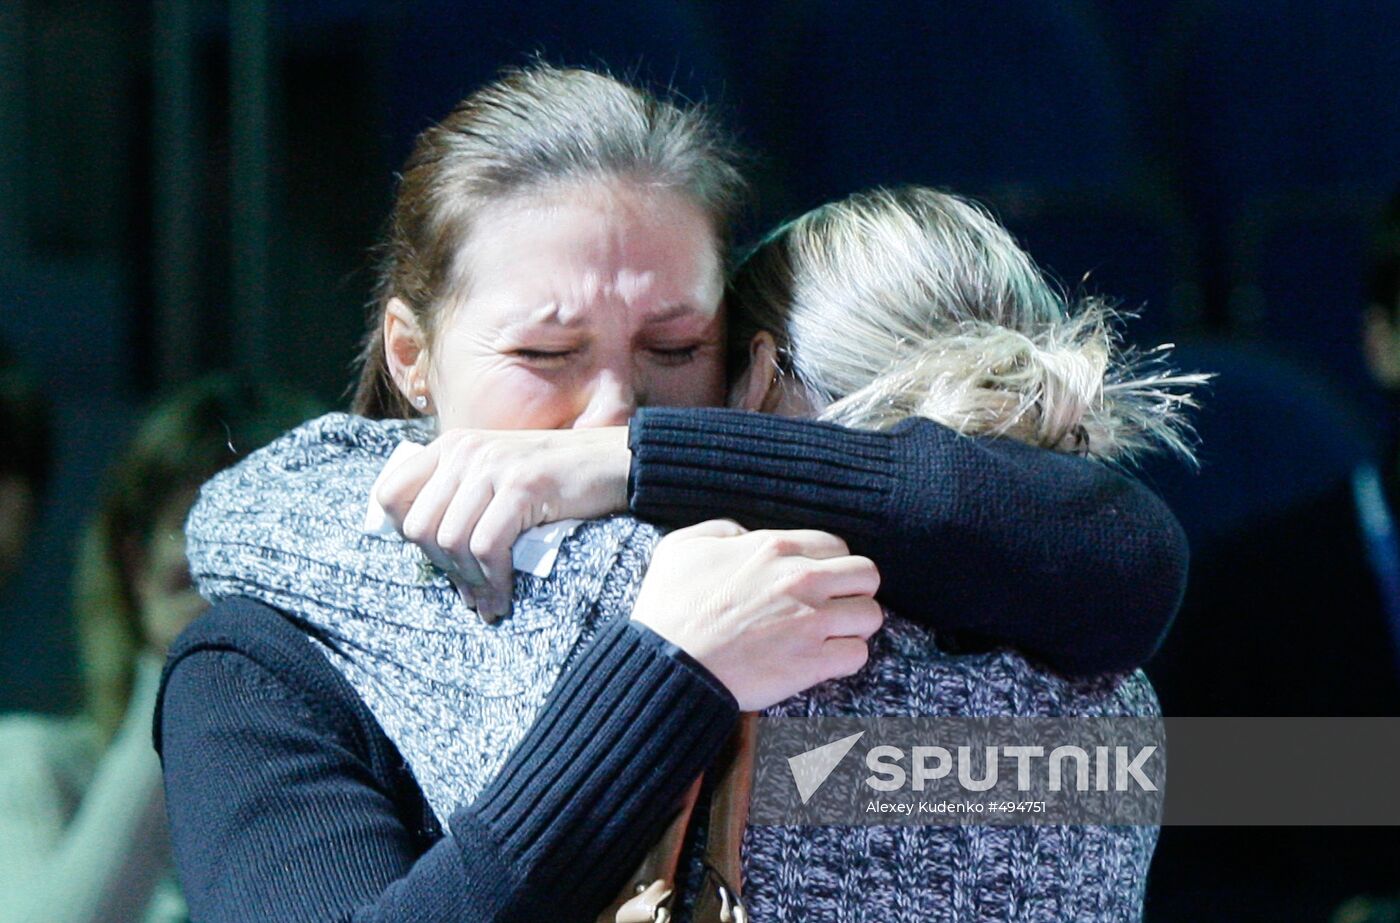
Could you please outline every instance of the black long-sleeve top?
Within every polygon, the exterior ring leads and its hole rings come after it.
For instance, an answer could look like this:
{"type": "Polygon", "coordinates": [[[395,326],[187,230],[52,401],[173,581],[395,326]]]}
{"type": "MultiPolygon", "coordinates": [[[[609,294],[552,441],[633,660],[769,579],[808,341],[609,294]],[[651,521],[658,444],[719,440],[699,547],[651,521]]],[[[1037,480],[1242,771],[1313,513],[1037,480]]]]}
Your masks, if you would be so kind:
{"type": "Polygon", "coordinates": [[[629,435],[634,460],[629,488],[632,511],[655,522],[681,524],[725,514],[752,528],[820,528],[844,537],[852,552],[872,558],[881,573],[880,599],[898,613],[939,630],[940,640],[1012,647],[1063,672],[1089,674],[1142,667],[1160,645],[1184,596],[1189,555],[1185,535],[1166,505],[1139,482],[1095,463],[1005,439],[973,439],[921,418],[908,419],[885,433],[737,411],[647,408],[633,417],[629,435]]]}
{"type": "MultiPolygon", "coordinates": [[[[615,619],[553,690],[534,726],[481,798],[452,815],[453,834],[444,838],[398,753],[346,682],[295,625],[246,600],[217,606],[180,639],[167,666],[156,728],[180,873],[195,920],[588,920],[619,889],[694,777],[713,759],[738,713],[733,698],[689,656],[631,620],[615,619]]],[[[1007,643],[1066,671],[1115,670],[1140,665],[1158,645],[1178,604],[1185,580],[1186,542],[1171,513],[1146,488],[1101,466],[1001,440],[969,440],[928,421],[912,421],[884,435],[738,412],[651,409],[633,418],[631,500],[635,513],[670,524],[728,515],[752,527],[805,527],[832,530],[881,567],[883,600],[898,611],[972,643],[1007,643]]]]}

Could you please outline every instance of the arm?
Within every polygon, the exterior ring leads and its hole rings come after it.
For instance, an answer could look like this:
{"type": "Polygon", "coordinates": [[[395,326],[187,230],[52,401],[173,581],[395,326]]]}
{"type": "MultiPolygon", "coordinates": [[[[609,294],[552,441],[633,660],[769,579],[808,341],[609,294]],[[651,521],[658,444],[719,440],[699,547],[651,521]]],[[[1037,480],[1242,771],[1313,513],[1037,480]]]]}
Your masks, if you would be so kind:
{"type": "MultiPolygon", "coordinates": [[[[535,725],[482,796],[452,817],[453,833],[428,847],[385,782],[395,754],[372,753],[361,720],[346,718],[359,702],[334,690],[340,676],[301,638],[310,660],[239,650],[216,636],[178,649],[169,666],[157,728],[177,862],[193,918],[212,923],[245,919],[383,921],[588,919],[617,894],[642,854],[663,828],[685,788],[719,750],[738,713],[734,700],[699,667],[649,630],[623,619],[609,624],[555,688],[535,725]]],[[[213,618],[240,616],[239,609],[277,615],[244,600],[217,606],[213,618]]]]}
{"type": "Polygon", "coordinates": [[[1015,647],[1067,673],[1087,673],[1130,669],[1144,664],[1165,637],[1184,591],[1188,557],[1185,536],[1168,507],[1140,483],[1098,464],[1001,439],[968,438],[923,418],[907,421],[887,432],[858,431],[829,424],[728,410],[647,408],[633,417],[629,437],[632,453],[629,500],[636,515],[674,525],[727,514],[751,528],[821,528],[846,537],[852,552],[872,558],[882,573],[880,598],[897,612],[939,630],[1015,647]]]}
{"type": "MultiPolygon", "coordinates": [[[[210,600],[246,597],[297,616],[334,638],[349,640],[359,629],[384,637],[374,620],[393,621],[412,611],[415,619],[443,620],[442,630],[454,630],[460,619],[475,619],[441,575],[424,574],[422,550],[398,537],[364,535],[360,522],[372,484],[397,441],[385,424],[332,414],[298,428],[212,479],[203,487],[186,523],[186,550],[197,587],[210,600]]],[[[748,710],[758,710],[818,682],[859,669],[867,653],[866,642],[884,618],[873,597],[880,577],[870,560],[851,556],[841,538],[808,530],[780,534],[748,533],[732,522],[700,523],[662,541],[653,560],[664,577],[647,579],[653,604],[616,607],[616,601],[592,600],[615,615],[637,619],[700,662],[748,710]]],[[[560,616],[556,587],[548,581],[531,585],[528,606],[560,616]]],[[[615,474],[617,503],[623,499],[629,453],[621,440],[622,463],[615,474]]],[[[643,559],[617,578],[624,584],[648,569],[643,559]]]]}
{"type": "Polygon", "coordinates": [[[125,720],[101,758],[74,815],[58,837],[53,837],[55,808],[47,784],[43,793],[8,789],[4,794],[15,801],[0,812],[0,922],[49,920],[53,923],[91,923],[141,920],[168,864],[159,764],[150,749],[148,734],[160,665],[141,660],[125,720]]]}

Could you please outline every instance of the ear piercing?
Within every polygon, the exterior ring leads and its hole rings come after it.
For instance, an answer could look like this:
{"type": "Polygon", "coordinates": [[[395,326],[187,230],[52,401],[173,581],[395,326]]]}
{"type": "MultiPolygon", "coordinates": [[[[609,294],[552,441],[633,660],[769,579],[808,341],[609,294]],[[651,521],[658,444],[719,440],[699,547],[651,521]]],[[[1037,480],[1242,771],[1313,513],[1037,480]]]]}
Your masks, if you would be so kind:
{"type": "Polygon", "coordinates": [[[414,407],[420,411],[426,410],[428,406],[428,398],[426,394],[421,393],[413,397],[412,402],[414,407]]]}

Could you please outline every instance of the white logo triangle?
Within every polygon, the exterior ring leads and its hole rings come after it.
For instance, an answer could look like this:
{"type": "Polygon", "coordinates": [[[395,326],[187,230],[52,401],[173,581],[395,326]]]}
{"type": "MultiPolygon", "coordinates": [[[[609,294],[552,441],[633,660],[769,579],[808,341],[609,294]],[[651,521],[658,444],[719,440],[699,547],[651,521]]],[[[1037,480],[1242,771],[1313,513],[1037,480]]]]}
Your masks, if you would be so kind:
{"type": "Polygon", "coordinates": [[[787,759],[803,805],[807,803],[865,732],[863,731],[844,738],[828,743],[787,759]]]}

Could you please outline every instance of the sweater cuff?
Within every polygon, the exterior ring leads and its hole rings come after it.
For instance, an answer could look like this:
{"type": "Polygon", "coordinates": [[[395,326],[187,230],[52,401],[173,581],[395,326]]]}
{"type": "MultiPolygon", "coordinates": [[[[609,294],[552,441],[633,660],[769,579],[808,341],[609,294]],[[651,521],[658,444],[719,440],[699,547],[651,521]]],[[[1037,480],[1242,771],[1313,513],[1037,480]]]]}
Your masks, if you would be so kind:
{"type": "Polygon", "coordinates": [[[729,515],[750,528],[800,528],[815,522],[847,538],[866,536],[878,529],[879,519],[895,486],[891,475],[896,449],[890,433],[855,430],[824,422],[788,419],[752,412],[711,408],[644,408],[633,415],[628,432],[633,464],[629,473],[629,502],[632,512],[643,518],[672,525],[688,524],[729,515]]]}
{"type": "Polygon", "coordinates": [[[647,628],[626,618],[613,618],[553,689],[537,721],[478,800],[454,813],[451,827],[482,831],[532,892],[574,895],[569,904],[589,920],[616,895],[670,819],[688,785],[718,756],[738,717],[735,698],[698,662],[647,628]]]}

